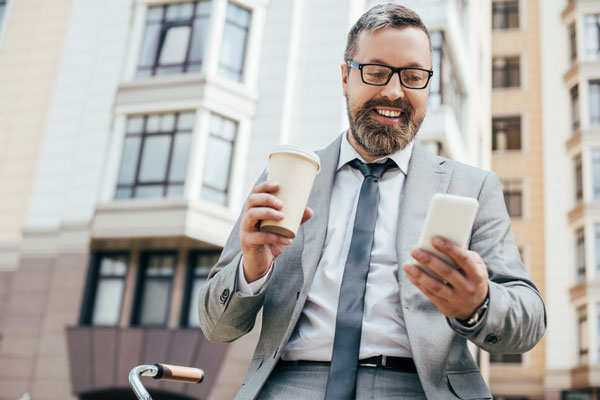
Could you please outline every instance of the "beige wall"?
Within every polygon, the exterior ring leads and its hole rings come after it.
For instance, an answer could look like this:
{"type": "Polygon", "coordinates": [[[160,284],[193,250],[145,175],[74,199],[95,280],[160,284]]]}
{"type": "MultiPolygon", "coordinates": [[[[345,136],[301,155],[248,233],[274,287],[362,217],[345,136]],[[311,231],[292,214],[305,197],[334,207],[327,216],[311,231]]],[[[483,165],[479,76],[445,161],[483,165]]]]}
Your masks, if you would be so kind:
{"type": "MultiPolygon", "coordinates": [[[[522,151],[502,154],[494,153],[492,157],[492,169],[498,173],[501,178],[523,178],[524,197],[523,218],[514,219],[512,229],[516,237],[518,245],[524,249],[524,260],[534,280],[544,296],[545,268],[544,245],[543,157],[541,70],[540,58],[539,9],[539,0],[520,0],[521,26],[519,30],[503,31],[494,31],[492,38],[492,55],[520,55],[521,63],[521,89],[497,89],[492,92],[492,116],[522,115],[522,151]]],[[[522,365],[512,367],[493,364],[491,372],[491,389],[494,394],[540,397],[543,395],[543,382],[545,366],[544,339],[535,348],[524,356],[522,365]]]]}
{"type": "MultiPolygon", "coordinates": [[[[0,219],[0,245],[9,246],[17,244],[22,239],[22,231],[29,201],[56,76],[69,19],[72,0],[8,0],[8,12],[5,16],[5,30],[0,42],[0,219]]],[[[0,270],[16,266],[0,262],[0,270]]],[[[0,261],[8,259],[0,256],[0,261]]]]}

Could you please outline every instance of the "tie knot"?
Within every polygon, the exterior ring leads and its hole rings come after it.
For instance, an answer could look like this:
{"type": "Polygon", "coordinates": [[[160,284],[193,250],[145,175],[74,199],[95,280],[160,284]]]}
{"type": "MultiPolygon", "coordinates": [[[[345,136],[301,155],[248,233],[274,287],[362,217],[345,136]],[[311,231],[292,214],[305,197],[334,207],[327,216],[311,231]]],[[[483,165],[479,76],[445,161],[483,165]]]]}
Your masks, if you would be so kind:
{"type": "Polygon", "coordinates": [[[396,163],[392,159],[388,158],[385,163],[364,163],[356,158],[349,162],[349,165],[356,169],[360,170],[364,177],[371,176],[380,179],[383,174],[388,170],[397,167],[396,163]]]}

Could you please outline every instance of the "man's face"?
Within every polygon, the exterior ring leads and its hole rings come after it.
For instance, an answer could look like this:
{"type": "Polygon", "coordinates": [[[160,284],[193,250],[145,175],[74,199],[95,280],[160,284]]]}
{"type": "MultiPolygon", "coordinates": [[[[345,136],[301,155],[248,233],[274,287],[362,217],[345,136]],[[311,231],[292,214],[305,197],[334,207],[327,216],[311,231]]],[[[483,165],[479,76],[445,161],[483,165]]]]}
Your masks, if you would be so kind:
{"type": "MultiPolygon", "coordinates": [[[[424,89],[409,89],[402,86],[398,74],[394,74],[385,86],[368,85],[362,81],[360,70],[342,64],[342,79],[344,94],[346,98],[350,128],[353,139],[365,150],[373,156],[381,156],[388,155],[404,148],[415,136],[425,116],[429,85],[424,89]]],[[[388,27],[374,32],[362,31],[357,38],[357,48],[352,60],[360,64],[372,63],[383,64],[394,67],[414,67],[431,69],[431,57],[427,35],[421,29],[410,27],[402,29],[388,27]]]]}

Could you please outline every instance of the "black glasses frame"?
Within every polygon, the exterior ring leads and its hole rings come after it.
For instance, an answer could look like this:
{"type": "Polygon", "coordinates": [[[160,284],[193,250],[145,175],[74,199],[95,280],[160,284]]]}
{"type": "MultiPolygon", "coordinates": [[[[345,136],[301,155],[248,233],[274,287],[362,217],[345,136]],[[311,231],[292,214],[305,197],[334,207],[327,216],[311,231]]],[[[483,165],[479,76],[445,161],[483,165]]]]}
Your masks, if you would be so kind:
{"type": "Polygon", "coordinates": [[[400,82],[402,86],[408,89],[413,89],[420,90],[426,88],[430,80],[433,75],[433,70],[415,67],[400,67],[398,68],[383,64],[371,64],[373,63],[361,64],[356,62],[352,60],[347,60],[347,65],[352,68],[359,69],[361,74],[361,80],[366,84],[374,86],[384,86],[388,84],[392,76],[397,73],[399,77],[400,82]],[[365,81],[363,74],[363,66],[376,66],[389,68],[391,72],[388,76],[387,80],[383,83],[378,84],[372,83],[365,81]],[[425,83],[422,87],[414,87],[408,86],[403,82],[401,72],[401,71],[405,70],[419,70],[424,71],[428,73],[427,81],[425,83]]]}

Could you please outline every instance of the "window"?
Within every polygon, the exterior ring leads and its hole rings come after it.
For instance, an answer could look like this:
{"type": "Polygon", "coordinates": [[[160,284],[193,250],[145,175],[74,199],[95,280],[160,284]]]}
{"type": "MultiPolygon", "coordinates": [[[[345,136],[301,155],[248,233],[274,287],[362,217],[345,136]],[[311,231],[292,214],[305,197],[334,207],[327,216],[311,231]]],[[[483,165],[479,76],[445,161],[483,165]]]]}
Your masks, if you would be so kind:
{"type": "Polygon", "coordinates": [[[174,197],[182,197],[187,166],[191,136],[195,115],[191,112],[170,114],[156,114],[130,117],[127,122],[126,131],[115,197],[116,199],[133,198],[174,197]]]}
{"type": "Polygon", "coordinates": [[[227,8],[219,66],[219,70],[221,75],[230,79],[238,81],[242,80],[245,53],[249,27],[250,21],[250,12],[247,10],[232,3],[228,3],[227,8]]]}
{"type": "Polygon", "coordinates": [[[518,56],[513,56],[511,57],[494,57],[492,62],[493,68],[492,74],[493,88],[501,88],[520,87],[520,60],[518,56]]]}
{"type": "Polygon", "coordinates": [[[569,26],[569,35],[570,55],[570,59],[572,62],[576,61],[577,57],[577,43],[576,28],[576,24],[574,23],[569,26]]]}
{"type": "MultiPolygon", "coordinates": [[[[596,269],[596,280],[600,280],[600,224],[595,224],[595,247],[596,269]]],[[[600,334],[600,329],[599,332],[600,334]]]]}
{"type": "Polygon", "coordinates": [[[522,362],[522,354],[496,354],[490,353],[490,363],[503,364],[521,364],[522,362]]]}
{"type": "Polygon", "coordinates": [[[593,14],[591,15],[586,15],[584,19],[584,40],[585,56],[587,60],[595,60],[600,59],[600,14],[593,14]]]}
{"type": "Polygon", "coordinates": [[[585,281],[586,277],[585,248],[585,238],[584,229],[580,228],[575,232],[576,236],[576,282],[581,282],[585,281]]]}
{"type": "Polygon", "coordinates": [[[589,111],[590,115],[590,124],[592,127],[596,127],[600,126],[600,80],[594,80],[589,82],[589,95],[590,101],[589,105],[590,107],[589,111]]]}
{"type": "Polygon", "coordinates": [[[522,209],[522,180],[503,180],[502,182],[504,198],[508,213],[510,217],[517,218],[523,216],[522,209]]]}
{"type": "Polygon", "coordinates": [[[7,0],[0,0],[0,31],[1,33],[3,19],[5,12],[6,8],[7,0]]]}
{"type": "Polygon", "coordinates": [[[509,1],[494,1],[492,4],[492,28],[499,30],[518,28],[519,26],[519,11],[518,0],[511,0],[509,1]]]}
{"type": "Polygon", "coordinates": [[[465,96],[455,72],[454,66],[446,51],[446,46],[443,32],[439,31],[434,31],[430,33],[432,48],[432,67],[435,72],[430,81],[430,95],[428,99],[428,105],[432,107],[438,107],[442,104],[446,104],[450,106],[454,112],[460,128],[463,128],[465,115],[464,108],[464,100],[465,96]]]}
{"type": "Polygon", "coordinates": [[[588,359],[589,346],[587,314],[585,305],[577,308],[578,334],[579,362],[582,364],[587,363],[588,359]]]}
{"type": "Polygon", "coordinates": [[[492,123],[492,131],[493,135],[492,146],[492,151],[521,150],[521,118],[517,116],[518,117],[513,117],[493,118],[492,123]]]}
{"type": "Polygon", "coordinates": [[[206,281],[209,273],[213,266],[217,263],[221,251],[198,251],[190,254],[190,260],[188,268],[185,293],[182,311],[181,326],[199,327],[198,306],[199,291],[206,281]]]}
{"type": "Polygon", "coordinates": [[[148,11],[144,35],[137,73],[138,78],[157,75],[176,74],[201,70],[203,60],[205,43],[208,29],[211,3],[207,0],[149,7],[148,11]]]}
{"type": "Polygon", "coordinates": [[[593,193],[594,199],[600,199],[600,149],[592,150],[592,165],[593,187],[593,193]]]}
{"type": "Polygon", "coordinates": [[[227,205],[227,199],[230,177],[237,127],[237,122],[220,116],[216,114],[211,115],[209,136],[206,151],[203,182],[201,196],[204,199],[222,205],[227,205]]]}
{"type": "Polygon", "coordinates": [[[581,155],[577,155],[574,160],[575,166],[575,186],[576,202],[578,203],[583,200],[583,187],[582,168],[582,164],[581,155]]]}
{"type": "Polygon", "coordinates": [[[570,90],[571,100],[571,109],[572,125],[572,129],[575,133],[579,128],[580,124],[579,113],[579,102],[578,89],[578,85],[576,85],[570,90]]]}
{"type": "Polygon", "coordinates": [[[171,295],[171,288],[175,270],[176,262],[176,256],[174,252],[152,252],[141,254],[141,260],[136,291],[136,296],[133,315],[132,316],[132,325],[151,326],[166,326],[167,322],[171,295]]]}
{"type": "Polygon", "coordinates": [[[93,256],[86,286],[82,310],[81,323],[85,325],[106,325],[113,326],[118,325],[120,317],[122,300],[128,263],[128,257],[126,253],[98,253],[93,256]]]}

